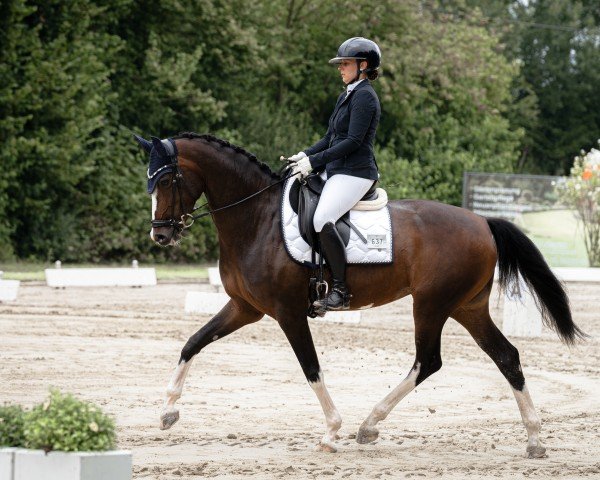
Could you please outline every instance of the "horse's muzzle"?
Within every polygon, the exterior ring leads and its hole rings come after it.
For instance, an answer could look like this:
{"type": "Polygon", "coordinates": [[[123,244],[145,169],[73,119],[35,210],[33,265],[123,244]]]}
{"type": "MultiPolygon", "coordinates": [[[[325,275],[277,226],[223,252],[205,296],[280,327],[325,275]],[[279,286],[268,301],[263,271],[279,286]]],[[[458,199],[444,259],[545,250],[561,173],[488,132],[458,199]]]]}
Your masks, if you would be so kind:
{"type": "Polygon", "coordinates": [[[178,239],[179,235],[178,230],[173,227],[160,227],[156,228],[152,228],[150,235],[152,240],[158,244],[162,246],[166,246],[175,245],[178,239]]]}

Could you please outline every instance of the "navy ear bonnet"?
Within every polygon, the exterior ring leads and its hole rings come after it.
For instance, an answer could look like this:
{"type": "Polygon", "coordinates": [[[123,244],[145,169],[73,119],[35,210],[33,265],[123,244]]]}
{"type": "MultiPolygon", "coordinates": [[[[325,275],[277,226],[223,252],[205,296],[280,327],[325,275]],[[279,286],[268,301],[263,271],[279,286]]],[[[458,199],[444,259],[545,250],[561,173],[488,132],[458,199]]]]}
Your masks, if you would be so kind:
{"type": "Polygon", "coordinates": [[[147,174],[148,179],[147,186],[147,191],[150,195],[154,191],[156,184],[163,175],[175,171],[177,167],[177,156],[178,152],[175,142],[172,138],[161,140],[155,137],[151,137],[152,143],[136,135],[135,135],[136,140],[144,150],[150,153],[150,159],[147,174]]]}

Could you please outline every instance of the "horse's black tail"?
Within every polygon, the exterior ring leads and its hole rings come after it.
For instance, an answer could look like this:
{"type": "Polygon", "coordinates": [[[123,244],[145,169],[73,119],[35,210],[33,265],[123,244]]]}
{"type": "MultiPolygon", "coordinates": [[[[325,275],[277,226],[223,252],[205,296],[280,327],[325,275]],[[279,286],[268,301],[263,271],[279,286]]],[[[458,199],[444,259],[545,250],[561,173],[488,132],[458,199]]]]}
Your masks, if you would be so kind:
{"type": "Polygon", "coordinates": [[[552,272],[541,253],[531,240],[517,227],[509,221],[496,218],[486,218],[496,243],[498,258],[499,280],[500,288],[505,289],[511,282],[518,282],[519,273],[530,290],[538,308],[541,313],[544,324],[555,331],[564,342],[572,345],[578,338],[582,339],[588,336],[573,322],[567,295],[562,284],[552,272]]]}

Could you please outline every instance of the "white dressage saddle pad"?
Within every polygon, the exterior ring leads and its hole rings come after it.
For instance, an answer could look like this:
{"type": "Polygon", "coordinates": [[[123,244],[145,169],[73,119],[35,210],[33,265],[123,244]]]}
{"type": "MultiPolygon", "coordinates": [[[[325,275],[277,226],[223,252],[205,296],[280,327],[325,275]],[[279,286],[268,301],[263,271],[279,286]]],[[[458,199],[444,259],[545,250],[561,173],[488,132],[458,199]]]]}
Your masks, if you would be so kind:
{"type": "MultiPolygon", "coordinates": [[[[392,230],[390,213],[387,205],[379,210],[367,211],[350,210],[350,221],[361,233],[363,237],[367,239],[367,243],[363,242],[352,228],[350,231],[350,238],[346,248],[347,262],[351,264],[379,264],[392,263],[393,259],[392,252],[392,230]]],[[[298,216],[292,209],[289,200],[289,193],[294,179],[290,179],[286,183],[282,197],[281,207],[282,231],[287,252],[295,260],[300,263],[312,263],[312,249],[301,236],[298,225],[298,216]]]]}

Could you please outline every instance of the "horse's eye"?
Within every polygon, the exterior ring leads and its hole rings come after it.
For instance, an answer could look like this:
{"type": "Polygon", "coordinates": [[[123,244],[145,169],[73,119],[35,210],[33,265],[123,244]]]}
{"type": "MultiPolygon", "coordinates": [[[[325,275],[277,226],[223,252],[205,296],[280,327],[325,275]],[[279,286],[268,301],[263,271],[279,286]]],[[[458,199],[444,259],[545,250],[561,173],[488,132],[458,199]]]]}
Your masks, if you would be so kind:
{"type": "Polygon", "coordinates": [[[171,181],[171,180],[170,176],[166,176],[162,178],[161,178],[159,182],[160,186],[163,187],[167,187],[170,185],[171,181]]]}

